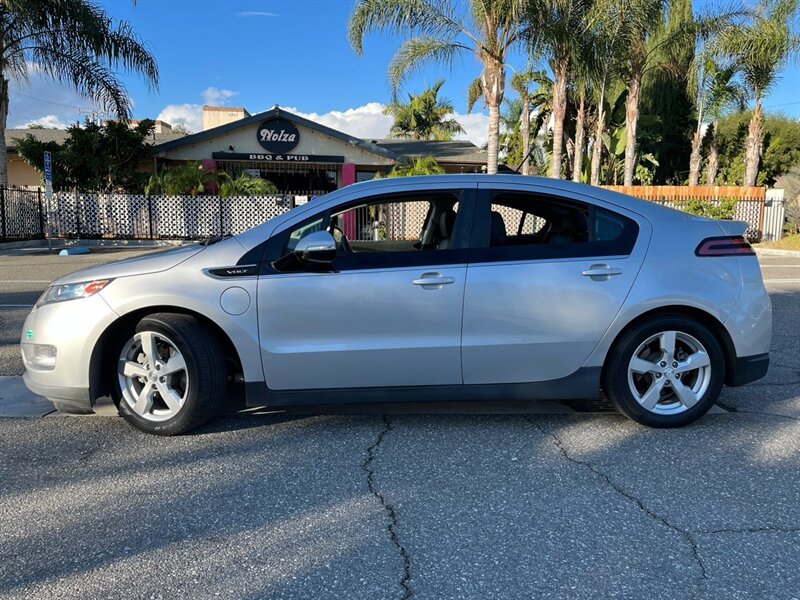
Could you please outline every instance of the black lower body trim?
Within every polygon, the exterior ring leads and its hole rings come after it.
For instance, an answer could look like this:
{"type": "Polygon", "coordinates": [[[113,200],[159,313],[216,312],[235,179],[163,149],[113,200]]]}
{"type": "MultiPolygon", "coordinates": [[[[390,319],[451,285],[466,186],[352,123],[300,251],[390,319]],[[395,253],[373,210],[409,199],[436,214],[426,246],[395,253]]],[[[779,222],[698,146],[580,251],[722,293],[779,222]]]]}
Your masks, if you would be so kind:
{"type": "Polygon", "coordinates": [[[744,357],[737,357],[735,363],[734,373],[731,374],[727,383],[730,386],[740,386],[755,381],[764,377],[768,371],[769,363],[769,353],[744,357]]]}
{"type": "Polygon", "coordinates": [[[305,405],[326,405],[413,402],[447,402],[537,400],[581,400],[596,399],[599,394],[601,367],[585,367],[568,376],[561,379],[530,383],[460,385],[416,386],[365,388],[343,388],[300,390],[271,390],[262,382],[248,382],[246,393],[248,407],[265,406],[280,408],[305,405]]]}

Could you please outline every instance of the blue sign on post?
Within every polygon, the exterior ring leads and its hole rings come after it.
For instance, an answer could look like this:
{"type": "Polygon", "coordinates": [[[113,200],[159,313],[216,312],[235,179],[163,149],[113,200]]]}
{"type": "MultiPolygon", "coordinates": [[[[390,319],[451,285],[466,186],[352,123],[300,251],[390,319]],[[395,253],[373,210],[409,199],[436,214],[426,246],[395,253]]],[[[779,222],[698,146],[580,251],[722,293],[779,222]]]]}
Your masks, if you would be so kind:
{"type": "Polygon", "coordinates": [[[51,203],[53,190],[52,183],[52,157],[50,151],[44,151],[44,167],[45,189],[46,201],[47,223],[47,228],[48,248],[52,250],[52,239],[51,216],[51,203]]]}

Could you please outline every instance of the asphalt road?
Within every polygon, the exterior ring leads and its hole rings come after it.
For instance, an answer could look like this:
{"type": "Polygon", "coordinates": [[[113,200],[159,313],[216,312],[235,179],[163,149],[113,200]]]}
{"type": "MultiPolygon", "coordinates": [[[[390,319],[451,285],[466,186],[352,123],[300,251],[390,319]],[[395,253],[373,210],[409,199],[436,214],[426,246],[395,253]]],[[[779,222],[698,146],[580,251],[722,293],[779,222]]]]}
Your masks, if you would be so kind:
{"type": "MultiPolygon", "coordinates": [[[[193,435],[160,439],[137,433],[115,417],[54,417],[0,420],[0,597],[29,598],[482,598],[800,598],[800,283],[779,280],[800,279],[799,259],[763,259],[776,317],[771,370],[765,379],[745,387],[724,390],[720,403],[730,412],[708,416],[693,426],[677,430],[650,430],[615,415],[313,415],[241,414],[219,419],[193,435]]],[[[38,292],[1,286],[4,297],[34,298],[38,292]]],[[[27,264],[25,279],[47,279],[38,270],[27,264]]],[[[5,339],[15,317],[4,314],[3,344],[5,339]]],[[[1,258],[0,279],[7,280],[10,267],[1,258]]]]}

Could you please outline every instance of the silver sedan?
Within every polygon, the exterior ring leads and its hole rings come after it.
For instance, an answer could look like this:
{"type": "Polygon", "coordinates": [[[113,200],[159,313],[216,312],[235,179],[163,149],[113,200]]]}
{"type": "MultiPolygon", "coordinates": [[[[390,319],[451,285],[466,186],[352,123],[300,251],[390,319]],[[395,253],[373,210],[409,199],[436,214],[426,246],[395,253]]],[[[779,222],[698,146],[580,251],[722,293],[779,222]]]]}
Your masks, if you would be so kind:
{"type": "Polygon", "coordinates": [[[21,340],[27,386],[65,411],[90,412],[98,398],[110,395],[127,421],[143,431],[164,435],[184,433],[234,405],[284,407],[317,404],[525,399],[594,399],[602,390],[621,412],[642,424],[659,427],[682,426],[702,416],[715,402],[723,385],[741,385],[765,376],[769,362],[771,307],[754,253],[744,238],[746,223],[707,220],[613,192],[563,181],[516,176],[463,175],[381,180],[353,185],[297,208],[242,234],[88,269],[54,281],[27,318],[21,340]]]}

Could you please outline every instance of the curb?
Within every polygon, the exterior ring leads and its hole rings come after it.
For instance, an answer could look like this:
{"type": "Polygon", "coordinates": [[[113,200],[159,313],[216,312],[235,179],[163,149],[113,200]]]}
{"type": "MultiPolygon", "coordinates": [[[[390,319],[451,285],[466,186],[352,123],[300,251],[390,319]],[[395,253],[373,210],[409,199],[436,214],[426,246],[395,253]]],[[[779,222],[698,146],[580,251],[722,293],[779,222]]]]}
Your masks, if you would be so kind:
{"type": "MultiPolygon", "coordinates": [[[[83,240],[77,239],[73,240],[53,239],[53,250],[59,250],[78,246],[91,247],[120,248],[149,248],[181,246],[193,242],[190,240],[103,240],[91,239],[83,240]]],[[[47,249],[48,245],[46,240],[26,240],[0,243],[0,250],[25,249],[47,249]]]]}
{"type": "Polygon", "coordinates": [[[762,256],[791,257],[795,257],[800,258],[800,251],[790,250],[786,250],[766,248],[762,248],[754,247],[755,255],[762,256]]]}

